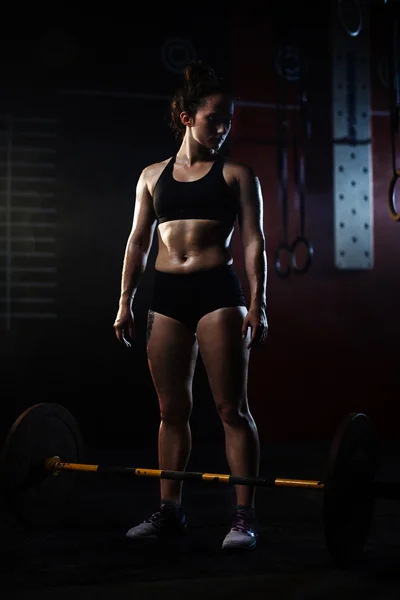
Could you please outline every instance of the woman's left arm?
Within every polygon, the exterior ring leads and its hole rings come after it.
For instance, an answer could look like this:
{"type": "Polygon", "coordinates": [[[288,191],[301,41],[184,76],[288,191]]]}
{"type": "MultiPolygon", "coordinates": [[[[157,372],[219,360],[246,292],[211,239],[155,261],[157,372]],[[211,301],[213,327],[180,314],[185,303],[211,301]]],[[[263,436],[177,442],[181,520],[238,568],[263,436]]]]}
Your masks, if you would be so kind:
{"type": "Polygon", "coordinates": [[[247,334],[247,328],[251,326],[252,334],[248,348],[266,340],[268,328],[266,313],[267,264],[265,237],[263,229],[263,200],[260,182],[251,167],[241,165],[239,176],[240,203],[239,224],[244,253],[246,273],[248,278],[250,291],[250,306],[243,329],[243,333],[247,334]]]}

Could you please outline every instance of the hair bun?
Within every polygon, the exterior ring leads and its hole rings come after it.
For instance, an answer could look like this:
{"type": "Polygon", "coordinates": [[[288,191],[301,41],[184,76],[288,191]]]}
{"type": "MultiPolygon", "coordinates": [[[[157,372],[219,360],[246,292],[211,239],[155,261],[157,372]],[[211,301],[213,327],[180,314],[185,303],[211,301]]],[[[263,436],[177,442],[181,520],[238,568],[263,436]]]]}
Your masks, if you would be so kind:
{"type": "Polygon", "coordinates": [[[199,61],[193,61],[187,64],[184,71],[184,75],[185,81],[192,82],[200,81],[206,79],[215,79],[216,75],[214,69],[202,62],[203,61],[197,60],[199,61]]]}

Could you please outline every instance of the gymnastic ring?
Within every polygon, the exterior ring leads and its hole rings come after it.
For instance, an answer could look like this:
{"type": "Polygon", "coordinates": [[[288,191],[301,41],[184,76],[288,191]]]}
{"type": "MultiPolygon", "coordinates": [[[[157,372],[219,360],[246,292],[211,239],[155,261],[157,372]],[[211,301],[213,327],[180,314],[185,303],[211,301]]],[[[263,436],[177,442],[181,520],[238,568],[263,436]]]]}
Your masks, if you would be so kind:
{"type": "Polygon", "coordinates": [[[301,274],[306,273],[309,269],[311,265],[313,256],[313,248],[310,241],[306,237],[299,235],[293,242],[291,248],[291,267],[294,273],[301,274]],[[296,249],[301,245],[305,245],[307,252],[307,258],[303,267],[297,267],[296,256],[296,249]]]}
{"type": "Polygon", "coordinates": [[[400,176],[400,169],[396,169],[393,174],[389,184],[388,199],[388,208],[390,216],[394,221],[400,221],[400,214],[396,211],[395,204],[395,190],[397,181],[400,176]]]}
{"type": "Polygon", "coordinates": [[[343,0],[338,0],[338,13],[339,19],[343,27],[348,35],[352,37],[357,37],[360,33],[362,29],[363,22],[362,21],[362,14],[360,6],[358,0],[350,0],[353,4],[358,12],[359,18],[359,23],[357,29],[351,30],[345,22],[342,12],[342,8],[343,0]]]}
{"type": "Polygon", "coordinates": [[[282,254],[286,251],[291,256],[291,246],[286,242],[281,242],[278,246],[275,253],[275,270],[278,275],[282,278],[288,277],[291,272],[291,261],[289,261],[287,269],[282,270],[281,265],[281,258],[282,254]]]}

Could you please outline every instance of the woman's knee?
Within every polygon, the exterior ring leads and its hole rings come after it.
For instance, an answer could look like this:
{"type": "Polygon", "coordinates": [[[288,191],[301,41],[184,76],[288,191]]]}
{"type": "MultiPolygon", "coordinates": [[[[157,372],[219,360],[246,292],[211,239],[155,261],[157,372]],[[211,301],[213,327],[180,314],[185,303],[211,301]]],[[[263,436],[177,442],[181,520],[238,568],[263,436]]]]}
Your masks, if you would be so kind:
{"type": "Polygon", "coordinates": [[[173,398],[169,397],[159,396],[160,414],[160,418],[162,423],[172,426],[178,426],[187,424],[190,418],[192,410],[192,399],[190,394],[180,394],[179,396],[175,395],[173,398]]]}
{"type": "Polygon", "coordinates": [[[245,399],[242,401],[233,403],[225,402],[220,402],[216,403],[217,410],[223,424],[231,426],[236,427],[248,424],[252,421],[252,418],[248,408],[247,401],[245,399]]]}

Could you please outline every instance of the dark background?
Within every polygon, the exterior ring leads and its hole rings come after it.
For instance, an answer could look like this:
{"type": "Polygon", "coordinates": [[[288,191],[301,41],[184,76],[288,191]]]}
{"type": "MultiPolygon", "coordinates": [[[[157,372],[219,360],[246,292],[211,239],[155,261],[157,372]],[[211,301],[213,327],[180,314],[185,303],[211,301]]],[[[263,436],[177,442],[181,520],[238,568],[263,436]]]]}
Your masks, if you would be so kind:
{"type": "MultiPolygon", "coordinates": [[[[398,436],[398,360],[400,281],[399,275],[400,225],[390,219],[387,208],[387,191],[391,168],[388,86],[379,74],[387,58],[389,6],[371,2],[371,41],[371,109],[385,115],[372,115],[375,264],[370,271],[339,271],[334,266],[331,105],[331,29],[329,2],[302,3],[301,13],[288,12],[285,2],[265,7],[266,15],[211,9],[188,14],[175,5],[167,15],[146,15],[75,13],[61,7],[57,15],[32,13],[32,19],[9,18],[0,44],[1,78],[0,115],[56,119],[56,304],[57,319],[13,319],[10,328],[0,321],[1,372],[0,421],[2,436],[20,412],[35,402],[52,401],[64,404],[77,418],[88,443],[111,445],[155,445],[159,422],[158,405],[147,367],[145,348],[145,319],[152,282],[153,248],[136,299],[137,338],[134,348],[128,351],[117,343],[112,327],[118,306],[122,259],[132,220],[137,179],[143,167],[172,155],[176,145],[167,124],[168,97],[180,80],[179,63],[192,52],[234,83],[240,100],[274,104],[277,100],[274,56],[282,31],[298,37],[307,57],[307,88],[312,134],[307,146],[307,234],[314,247],[314,262],[308,274],[283,280],[274,273],[274,253],[282,233],[277,194],[274,109],[238,106],[227,152],[253,166],[261,181],[264,200],[264,220],[268,260],[268,315],[270,330],[268,344],[253,351],[250,368],[249,399],[263,442],[330,438],[342,417],[350,411],[364,411],[373,418],[382,439],[398,436]]],[[[192,419],[194,440],[221,440],[222,428],[215,411],[200,359],[195,380],[195,404],[192,419]]],[[[239,236],[236,230],[232,245],[235,265],[247,295],[248,290],[239,236]]],[[[295,235],[296,215],[291,208],[291,236],[295,235]]],[[[296,98],[294,86],[288,91],[296,98]]]]}

